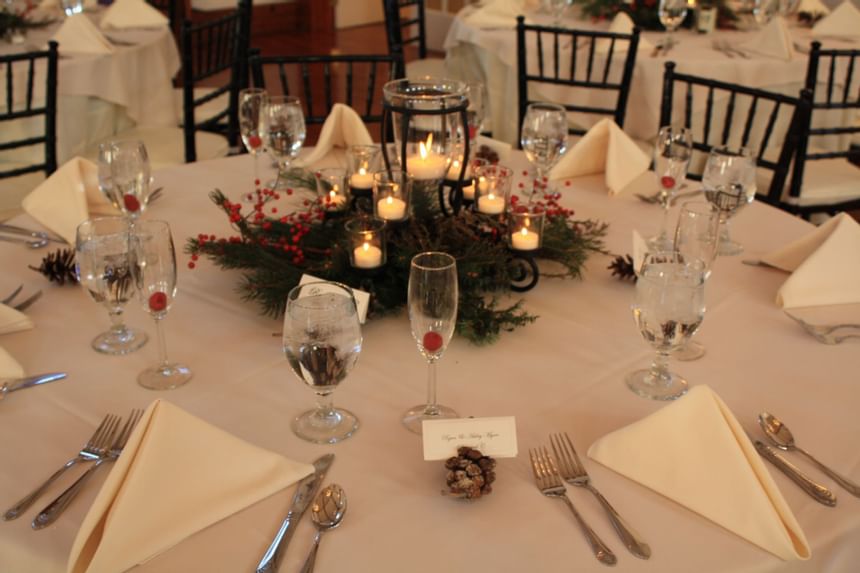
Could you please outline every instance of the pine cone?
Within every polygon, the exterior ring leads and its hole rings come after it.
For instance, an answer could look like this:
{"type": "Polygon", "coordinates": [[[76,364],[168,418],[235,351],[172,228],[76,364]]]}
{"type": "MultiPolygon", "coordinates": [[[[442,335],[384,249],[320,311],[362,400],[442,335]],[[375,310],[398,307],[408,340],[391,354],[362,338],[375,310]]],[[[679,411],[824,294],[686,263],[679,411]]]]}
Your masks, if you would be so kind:
{"type": "Polygon", "coordinates": [[[449,470],[446,476],[447,490],[442,493],[464,499],[472,500],[477,499],[492,492],[492,484],[496,478],[495,472],[496,462],[493,458],[485,456],[478,450],[468,447],[459,447],[457,456],[449,458],[445,463],[445,467],[449,470]]]}
{"type": "Polygon", "coordinates": [[[635,283],[637,278],[634,267],[634,263],[632,258],[629,254],[624,256],[618,255],[607,268],[612,271],[612,275],[617,277],[620,280],[631,280],[635,283]]]}
{"type": "Polygon", "coordinates": [[[68,282],[73,285],[77,285],[78,281],[75,269],[75,253],[74,249],[58,249],[58,250],[45,256],[42,261],[40,267],[29,266],[29,268],[42,274],[52,282],[57,282],[60,286],[64,285],[68,282]]]}

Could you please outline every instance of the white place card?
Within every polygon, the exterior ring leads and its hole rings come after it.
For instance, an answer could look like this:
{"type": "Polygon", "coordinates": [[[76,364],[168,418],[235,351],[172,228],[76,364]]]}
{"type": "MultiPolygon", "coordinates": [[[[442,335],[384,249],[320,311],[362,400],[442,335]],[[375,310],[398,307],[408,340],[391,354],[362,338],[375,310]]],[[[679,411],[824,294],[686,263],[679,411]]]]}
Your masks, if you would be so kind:
{"type": "MultiPolygon", "coordinates": [[[[348,287],[351,290],[356,301],[358,316],[361,324],[365,323],[366,316],[368,309],[370,297],[370,294],[365,291],[348,287]]],[[[307,274],[303,274],[299,282],[299,285],[303,285],[312,282],[320,282],[324,280],[307,274]]],[[[309,293],[313,295],[317,293],[309,293]]]]}
{"type": "Polygon", "coordinates": [[[424,421],[422,425],[424,460],[440,460],[455,456],[459,447],[468,446],[480,450],[485,456],[500,457],[516,457],[518,453],[515,418],[511,417],[467,418],[424,421]]]}

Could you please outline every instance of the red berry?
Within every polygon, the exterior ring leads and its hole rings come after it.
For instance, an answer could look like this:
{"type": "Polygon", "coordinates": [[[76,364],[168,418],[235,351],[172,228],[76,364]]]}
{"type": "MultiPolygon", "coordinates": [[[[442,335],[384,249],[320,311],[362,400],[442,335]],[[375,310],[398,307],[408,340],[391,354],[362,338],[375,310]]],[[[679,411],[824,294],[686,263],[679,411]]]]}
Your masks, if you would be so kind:
{"type": "Polygon", "coordinates": [[[167,306],[167,295],[163,292],[158,291],[152,294],[149,298],[148,302],[150,310],[154,312],[160,312],[165,310],[167,306]]]}
{"type": "Polygon", "coordinates": [[[252,149],[256,149],[262,145],[262,141],[260,137],[257,135],[252,135],[248,138],[248,143],[249,145],[252,149]]]}
{"type": "Polygon", "coordinates": [[[666,189],[671,189],[675,187],[676,182],[674,178],[670,176],[661,176],[661,186],[666,189]]]}
{"type": "Polygon", "coordinates": [[[189,261],[188,264],[188,268],[190,269],[194,269],[196,265],[195,264],[193,261],[189,261]]]}
{"type": "Polygon", "coordinates": [[[123,197],[123,201],[125,209],[130,212],[136,212],[140,210],[140,203],[136,196],[129,194],[125,194],[123,197]]]}
{"type": "Polygon", "coordinates": [[[432,353],[438,351],[442,347],[444,342],[442,337],[438,332],[428,331],[423,338],[423,345],[425,350],[432,353]]]}

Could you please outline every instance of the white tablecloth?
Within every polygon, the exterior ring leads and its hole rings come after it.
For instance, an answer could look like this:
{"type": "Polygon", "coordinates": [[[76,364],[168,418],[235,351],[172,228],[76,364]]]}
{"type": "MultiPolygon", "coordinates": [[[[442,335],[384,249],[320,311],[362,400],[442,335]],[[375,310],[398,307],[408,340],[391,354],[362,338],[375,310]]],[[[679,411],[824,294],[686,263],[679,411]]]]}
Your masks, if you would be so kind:
{"type": "MultiPolygon", "coordinates": [[[[325,537],[317,562],[318,571],[431,572],[607,571],[591,554],[569,511],[558,501],[541,497],[533,482],[525,449],[546,443],[549,432],[568,431],[582,454],[600,436],[637,420],[663,406],[632,394],[623,383],[624,374],[648,364],[653,354],[636,329],[630,311],[634,287],[609,276],[607,256],[591,256],[582,282],[545,280],[524,296],[526,309],[540,317],[534,324],[506,334],[494,345],[478,348],[456,337],[438,366],[440,401],[469,416],[517,416],[520,456],[500,460],[494,494],[471,505],[440,496],[445,473],[441,462],[423,462],[420,439],[399,426],[400,413],[425,398],[426,366],[415,348],[405,314],[369,322],[363,329],[364,345],[357,367],[335,394],[335,402],[356,412],[363,424],[355,437],[335,446],[310,445],[291,435],[290,419],[313,404],[311,392],[293,376],[280,349],[281,320],[262,317],[234,292],[240,273],[220,271],[204,260],[189,271],[187,255],[180,254],[179,296],[164,324],[170,356],[193,367],[196,376],[185,388],[157,394],[137,386],[134,376],[157,359],[154,343],[126,357],[101,356],[90,349],[90,340],[108,326],[107,314],[79,288],[54,286],[26,268],[46,253],[0,244],[0,294],[24,282],[26,293],[41,287],[45,296],[27,312],[37,324],[34,330],[2,336],[0,343],[32,373],[65,369],[68,380],[12,394],[0,407],[0,507],[12,504],[76,451],[107,411],[123,414],[160,396],[245,439],[298,460],[311,460],[328,451],[337,455],[328,479],[342,485],[349,495],[349,510],[341,527],[325,537]]],[[[749,432],[758,435],[755,416],[766,409],[787,421],[800,443],[856,481],[860,478],[860,453],[857,449],[860,356],[857,341],[827,347],[813,340],[775,306],[775,294],[786,273],[744,265],[737,256],[718,260],[707,286],[707,314],[698,337],[708,352],[700,361],[672,365],[694,384],[709,384],[723,398],[749,432]]],[[[792,453],[786,455],[823,482],[832,485],[840,503],[834,510],[816,503],[782,475],[772,472],[813,547],[810,562],[784,562],[701,517],[591,461],[585,462],[597,486],[650,544],[654,555],[647,563],[627,554],[595,500],[583,490],[569,491],[584,516],[618,555],[620,572],[854,572],[860,560],[860,503],[792,453]]],[[[252,571],[284,515],[292,492],[290,488],[203,531],[136,571],[252,571]]],[[[217,187],[235,199],[249,188],[253,176],[252,157],[243,156],[175,168],[155,174],[165,193],[144,216],[170,220],[180,253],[187,236],[233,234],[224,215],[211,204],[206,193],[217,187]]],[[[31,531],[28,520],[61,489],[55,486],[22,520],[0,524],[0,572],[62,572],[75,534],[98,488],[99,476],[56,524],[40,532],[31,531]]],[[[600,179],[592,176],[560,189],[579,217],[610,221],[607,249],[629,254],[632,228],[651,234],[660,222],[660,210],[626,195],[609,198],[600,179]]],[[[756,202],[738,215],[732,232],[753,258],[811,230],[809,224],[756,202]]],[[[282,571],[297,571],[312,540],[313,526],[305,517],[290,545],[282,571]]],[[[131,303],[126,320],[154,335],[152,321],[131,303]]],[[[519,174],[526,162],[516,153],[514,166],[519,174]]]]}

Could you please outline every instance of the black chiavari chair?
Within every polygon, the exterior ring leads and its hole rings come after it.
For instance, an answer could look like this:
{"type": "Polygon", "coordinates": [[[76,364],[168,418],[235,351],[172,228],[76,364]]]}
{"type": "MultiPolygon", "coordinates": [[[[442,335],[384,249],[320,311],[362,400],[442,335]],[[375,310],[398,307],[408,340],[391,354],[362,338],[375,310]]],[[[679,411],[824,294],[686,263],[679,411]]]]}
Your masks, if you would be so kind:
{"type": "Polygon", "coordinates": [[[389,54],[398,55],[406,62],[405,74],[409,77],[429,76],[440,77],[446,76],[444,59],[427,57],[427,39],[425,19],[425,5],[424,0],[382,0],[389,54]]]}

